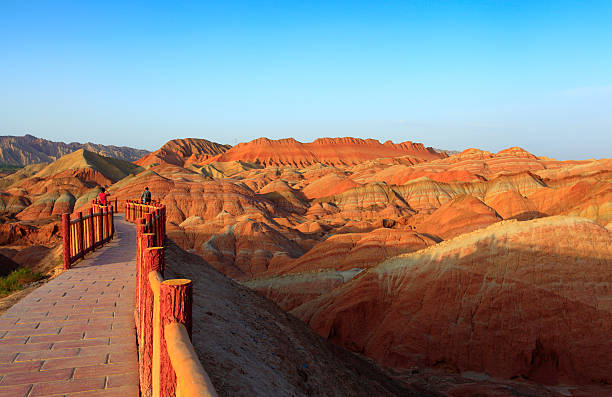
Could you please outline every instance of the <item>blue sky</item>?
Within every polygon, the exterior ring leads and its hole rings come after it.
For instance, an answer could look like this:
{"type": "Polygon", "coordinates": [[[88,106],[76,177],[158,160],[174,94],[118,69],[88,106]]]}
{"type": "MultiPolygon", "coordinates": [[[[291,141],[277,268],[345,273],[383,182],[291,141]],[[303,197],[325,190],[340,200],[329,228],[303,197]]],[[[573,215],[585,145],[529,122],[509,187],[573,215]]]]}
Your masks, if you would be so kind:
{"type": "Polygon", "coordinates": [[[397,141],[412,140],[436,147],[461,150],[472,146],[493,151],[518,145],[538,155],[569,159],[612,157],[612,1],[486,1],[256,2],[124,2],[4,1],[0,2],[0,135],[21,135],[27,133],[53,140],[103,143],[155,149],[168,140],[181,137],[199,137],[230,144],[265,136],[272,138],[292,137],[305,142],[324,136],[353,136],[397,141]]]}

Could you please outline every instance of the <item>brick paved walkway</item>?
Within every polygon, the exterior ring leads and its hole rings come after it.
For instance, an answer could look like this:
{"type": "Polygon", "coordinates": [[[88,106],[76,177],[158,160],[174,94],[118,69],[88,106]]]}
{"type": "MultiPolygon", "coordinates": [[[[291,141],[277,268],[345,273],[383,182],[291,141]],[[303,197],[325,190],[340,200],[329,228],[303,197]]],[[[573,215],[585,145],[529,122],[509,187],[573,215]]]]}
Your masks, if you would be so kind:
{"type": "Polygon", "coordinates": [[[125,222],[122,217],[115,216],[116,235],[113,241],[56,278],[31,293],[0,317],[0,396],[12,397],[59,396],[107,396],[138,397],[138,370],[133,312],[135,297],[135,231],[132,225],[125,222]]]}

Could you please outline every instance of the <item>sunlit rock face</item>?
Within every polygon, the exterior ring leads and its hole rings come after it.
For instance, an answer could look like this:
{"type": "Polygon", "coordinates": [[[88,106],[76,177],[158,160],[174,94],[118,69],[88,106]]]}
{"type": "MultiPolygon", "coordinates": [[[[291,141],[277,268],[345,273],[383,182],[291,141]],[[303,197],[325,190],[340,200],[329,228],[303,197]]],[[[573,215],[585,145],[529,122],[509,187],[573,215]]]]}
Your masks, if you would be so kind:
{"type": "Polygon", "coordinates": [[[149,166],[155,164],[170,164],[180,166],[188,166],[192,164],[201,164],[206,160],[227,151],[230,147],[229,145],[223,145],[203,139],[188,138],[186,139],[178,139],[172,140],[167,143],[158,150],[139,159],[135,163],[141,166],[149,166]]]}
{"type": "Polygon", "coordinates": [[[445,240],[468,232],[482,228],[494,223],[501,221],[502,217],[492,208],[488,206],[478,199],[470,195],[459,196],[445,203],[423,219],[418,223],[417,228],[419,232],[445,240]]]}
{"type": "Polygon", "coordinates": [[[211,160],[220,162],[237,161],[253,162],[266,166],[283,166],[306,167],[315,164],[323,164],[339,166],[355,165],[371,159],[396,157],[411,155],[426,160],[441,158],[446,156],[419,143],[405,142],[397,144],[388,141],[383,144],[376,140],[370,139],[365,140],[356,138],[345,137],[347,138],[322,138],[309,143],[302,143],[291,138],[278,140],[272,140],[265,138],[260,138],[247,143],[241,143],[211,160]]]}

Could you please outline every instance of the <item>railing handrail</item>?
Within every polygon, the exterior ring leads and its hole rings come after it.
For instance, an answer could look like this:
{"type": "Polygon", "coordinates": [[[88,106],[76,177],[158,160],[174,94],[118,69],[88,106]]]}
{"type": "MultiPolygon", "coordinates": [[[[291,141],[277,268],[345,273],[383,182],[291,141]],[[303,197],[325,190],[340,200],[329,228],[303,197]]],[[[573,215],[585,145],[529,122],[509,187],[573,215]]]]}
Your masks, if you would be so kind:
{"type": "Polygon", "coordinates": [[[164,280],[164,249],[166,218],[166,208],[162,203],[144,204],[134,200],[126,200],[125,207],[126,220],[136,223],[137,231],[137,251],[136,320],[141,394],[155,397],[172,396],[217,397],[216,391],[199,360],[191,342],[192,312],[192,281],[185,279],[176,279],[164,280]]]}
{"type": "Polygon", "coordinates": [[[103,214],[103,212],[96,212],[94,213],[85,215],[80,217],[74,218],[71,217],[70,223],[73,224],[78,222],[81,220],[86,220],[92,217],[93,216],[99,216],[103,214]]]}
{"type": "Polygon", "coordinates": [[[182,323],[173,322],[166,325],[164,332],[166,344],[172,366],[176,373],[177,381],[177,395],[186,396],[196,396],[217,397],[217,394],[211,381],[198,358],[186,328],[182,323]]]}

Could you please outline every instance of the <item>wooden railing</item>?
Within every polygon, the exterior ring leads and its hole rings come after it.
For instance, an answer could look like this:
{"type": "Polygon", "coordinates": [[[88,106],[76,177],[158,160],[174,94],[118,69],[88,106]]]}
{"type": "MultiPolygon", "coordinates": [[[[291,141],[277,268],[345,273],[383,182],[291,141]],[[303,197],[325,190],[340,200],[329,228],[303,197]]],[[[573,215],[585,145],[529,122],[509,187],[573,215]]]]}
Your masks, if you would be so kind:
{"type": "Polygon", "coordinates": [[[139,371],[141,396],[149,397],[190,396],[196,397],[217,396],[215,389],[200,362],[191,343],[192,327],[192,281],[185,279],[176,279],[164,280],[164,248],[166,220],[166,207],[161,203],[143,204],[135,200],[127,200],[126,205],[126,220],[136,223],[137,231],[137,267],[136,306],[135,317],[139,358],[139,371]]]}
{"type": "MultiPolygon", "coordinates": [[[[108,199],[108,205],[112,206],[113,208],[114,213],[118,213],[119,212],[118,205],[118,201],[116,197],[114,200],[110,199],[109,201],[108,199]]],[[[96,204],[100,205],[100,202],[98,197],[96,197],[96,198],[92,200],[92,204],[96,204]]]]}
{"type": "Polygon", "coordinates": [[[70,268],[71,264],[82,258],[88,253],[93,251],[112,239],[114,235],[113,209],[112,205],[107,205],[103,206],[98,204],[92,203],[92,208],[87,209],[86,214],[79,212],[71,214],[65,212],[62,216],[63,258],[63,267],[65,271],[70,268]]]}
{"type": "Polygon", "coordinates": [[[139,200],[126,200],[124,209],[125,211],[125,219],[130,222],[135,223],[139,218],[143,218],[146,214],[153,211],[160,203],[154,199],[150,204],[144,204],[139,200]]]}

